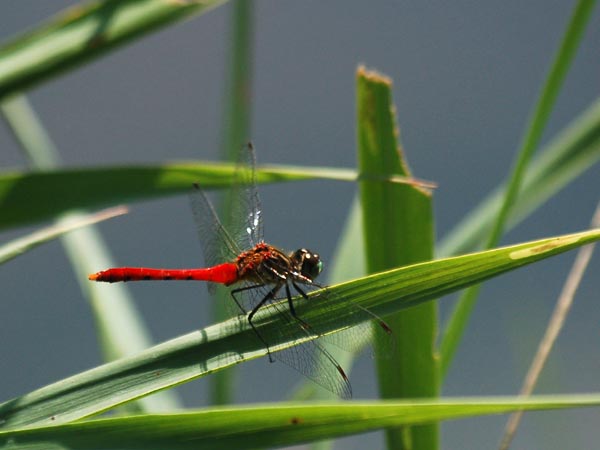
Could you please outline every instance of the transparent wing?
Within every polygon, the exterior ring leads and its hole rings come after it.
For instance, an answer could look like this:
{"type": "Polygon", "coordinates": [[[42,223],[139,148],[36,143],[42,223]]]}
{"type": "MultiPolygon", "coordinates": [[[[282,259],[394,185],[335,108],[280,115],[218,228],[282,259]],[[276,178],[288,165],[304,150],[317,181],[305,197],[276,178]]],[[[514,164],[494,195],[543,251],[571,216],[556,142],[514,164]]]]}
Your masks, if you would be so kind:
{"type": "MultiPolygon", "coordinates": [[[[344,302],[354,325],[336,333],[329,334],[323,337],[324,341],[351,353],[358,353],[367,349],[373,358],[375,355],[373,345],[376,340],[380,348],[380,356],[391,356],[395,350],[395,344],[393,332],[387,323],[381,318],[367,309],[359,305],[349,302],[345,299],[335,294],[329,289],[319,286],[322,290],[316,295],[311,297],[310,302],[319,302],[331,305],[344,302]]],[[[334,313],[330,314],[333,318],[334,313]]]]}
{"type": "Polygon", "coordinates": [[[263,240],[263,224],[261,206],[256,183],[256,159],[254,149],[251,143],[247,143],[240,151],[234,176],[233,185],[230,201],[230,215],[226,223],[227,228],[238,242],[240,242],[242,247],[251,248],[255,245],[263,240]]]}
{"type": "Polygon", "coordinates": [[[251,248],[263,239],[263,228],[260,201],[256,187],[255,156],[253,146],[249,143],[240,150],[233,178],[232,189],[226,194],[226,201],[229,205],[230,214],[226,215],[225,220],[221,222],[212,203],[200,186],[195,185],[190,197],[190,203],[202,245],[205,264],[211,266],[233,260],[243,251],[251,248]]]}
{"type": "MultiPolygon", "coordinates": [[[[295,318],[291,313],[284,284],[276,296],[261,308],[261,312],[269,309],[282,318],[288,326],[281,327],[269,336],[263,335],[259,329],[255,329],[261,341],[270,348],[275,347],[277,343],[294,341],[298,327],[309,337],[316,337],[347,351],[355,353],[368,348],[374,356],[372,345],[375,333],[383,348],[383,355],[392,354],[394,347],[393,333],[387,324],[380,318],[361,306],[345,302],[354,325],[339,332],[324,335],[317,329],[306,323],[301,316],[295,318]]],[[[272,352],[272,357],[286,364],[328,390],[343,398],[349,398],[351,394],[350,384],[343,370],[331,354],[314,339],[284,350],[272,352]]],[[[273,284],[258,285],[246,282],[236,296],[237,301],[242,309],[236,312],[247,314],[264,300],[273,288],[273,284]]],[[[320,302],[326,306],[345,301],[327,289],[322,289],[319,294],[310,297],[310,302],[320,302]]],[[[307,284],[295,279],[295,285],[306,293],[321,287],[314,284],[307,284]]],[[[336,320],[332,311],[330,320],[336,320]]],[[[297,297],[291,301],[298,301],[297,297]]]]}
{"type": "Polygon", "coordinates": [[[191,207],[202,247],[205,266],[210,267],[225,262],[234,260],[241,251],[235,240],[228,232],[220,221],[212,204],[204,192],[196,183],[189,197],[191,207]]]}
{"type": "MultiPolygon", "coordinates": [[[[287,365],[339,397],[346,399],[352,398],[352,391],[350,382],[343,369],[333,356],[313,338],[317,337],[310,328],[307,329],[301,321],[290,314],[288,305],[279,298],[268,306],[280,316],[283,317],[288,325],[280,328],[273,340],[277,342],[289,342],[292,338],[294,326],[300,329],[312,340],[272,353],[273,358],[287,365]]],[[[260,336],[268,343],[270,339],[264,336],[260,336]]]]}
{"type": "Polygon", "coordinates": [[[315,341],[312,340],[305,343],[298,345],[273,353],[274,358],[287,365],[339,397],[345,399],[350,399],[352,396],[352,390],[350,382],[346,374],[341,366],[329,352],[315,341]]]}

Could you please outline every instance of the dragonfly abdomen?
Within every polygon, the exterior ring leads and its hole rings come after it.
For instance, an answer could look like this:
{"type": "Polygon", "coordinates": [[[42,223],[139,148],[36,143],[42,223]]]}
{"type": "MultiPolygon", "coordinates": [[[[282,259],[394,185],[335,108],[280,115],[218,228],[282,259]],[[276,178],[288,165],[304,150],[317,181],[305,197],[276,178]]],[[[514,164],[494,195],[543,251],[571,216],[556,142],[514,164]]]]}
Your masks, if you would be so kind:
{"type": "Polygon", "coordinates": [[[128,267],[114,268],[103,271],[90,275],[89,279],[95,281],[112,283],[116,282],[166,280],[186,280],[205,281],[229,285],[236,282],[238,278],[236,265],[231,263],[225,263],[210,268],[188,269],[163,269],[141,268],[128,267]]]}

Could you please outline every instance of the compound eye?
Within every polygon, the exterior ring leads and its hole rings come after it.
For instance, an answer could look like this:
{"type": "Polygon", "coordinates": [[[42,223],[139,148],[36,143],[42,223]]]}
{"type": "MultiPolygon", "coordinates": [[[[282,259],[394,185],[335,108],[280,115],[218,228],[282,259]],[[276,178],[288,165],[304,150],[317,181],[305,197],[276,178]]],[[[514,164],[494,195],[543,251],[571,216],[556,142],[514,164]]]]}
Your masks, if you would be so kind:
{"type": "Polygon", "coordinates": [[[310,251],[306,249],[298,249],[294,254],[294,258],[298,263],[300,270],[301,274],[311,280],[314,280],[321,272],[323,268],[323,263],[320,259],[319,255],[310,251]]]}

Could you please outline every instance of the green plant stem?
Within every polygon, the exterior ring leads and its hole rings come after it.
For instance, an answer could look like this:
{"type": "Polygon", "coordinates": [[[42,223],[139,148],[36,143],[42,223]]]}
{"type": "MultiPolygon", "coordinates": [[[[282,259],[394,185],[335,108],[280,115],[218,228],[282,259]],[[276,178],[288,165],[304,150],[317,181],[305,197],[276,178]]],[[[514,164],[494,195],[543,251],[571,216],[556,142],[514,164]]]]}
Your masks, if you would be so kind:
{"type": "MultiPolygon", "coordinates": [[[[229,161],[236,161],[241,148],[249,138],[251,107],[252,53],[253,29],[253,2],[249,0],[235,0],[232,5],[232,29],[233,33],[231,41],[229,69],[229,79],[225,90],[226,105],[222,128],[222,159],[229,161]]],[[[211,378],[212,387],[210,391],[211,403],[219,405],[230,403],[235,392],[234,387],[235,370],[220,371],[211,378]]],[[[224,298],[226,294],[221,292],[213,303],[213,316],[216,321],[220,321],[230,316],[227,305],[230,299],[224,298]]],[[[224,225],[228,228],[231,215],[232,201],[231,194],[229,190],[224,197],[220,209],[224,225]]]]}

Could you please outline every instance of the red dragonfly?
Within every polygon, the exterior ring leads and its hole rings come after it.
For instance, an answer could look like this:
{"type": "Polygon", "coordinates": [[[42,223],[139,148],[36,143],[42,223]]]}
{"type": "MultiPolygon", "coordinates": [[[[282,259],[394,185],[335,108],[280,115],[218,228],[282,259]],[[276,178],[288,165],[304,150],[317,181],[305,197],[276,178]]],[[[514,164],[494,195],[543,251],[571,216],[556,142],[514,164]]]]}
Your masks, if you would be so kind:
{"type": "MultiPolygon", "coordinates": [[[[272,357],[268,340],[256,327],[253,320],[259,309],[268,304],[285,317],[286,323],[297,323],[309,337],[320,337],[316,331],[296,314],[292,290],[308,301],[307,291],[323,287],[314,281],[322,271],[323,265],[318,253],[302,248],[288,254],[263,241],[263,227],[260,203],[255,180],[255,157],[252,145],[248,144],[242,152],[233,184],[231,217],[226,226],[220,221],[210,201],[196,183],[191,198],[191,205],[201,238],[206,267],[190,269],[163,269],[128,267],[112,268],[89,275],[89,280],[101,282],[117,282],[159,280],[196,280],[209,282],[209,290],[214,293],[216,285],[231,286],[229,294],[267,350],[270,360],[278,359],[342,398],[350,398],[352,394],[350,382],[343,369],[330,353],[313,339],[285,350],[275,352],[272,357]],[[287,309],[277,302],[283,299],[287,300],[287,309]]],[[[378,330],[391,337],[391,331],[385,322],[364,308],[354,305],[352,313],[358,325],[351,334],[345,333],[342,339],[337,341],[339,346],[353,349],[363,344],[368,337],[371,328],[369,321],[374,320],[378,330]]],[[[290,327],[283,327],[286,331],[281,331],[279,337],[284,343],[290,327]]],[[[325,301],[331,300],[331,294],[326,291],[319,298],[325,301]]]]}

